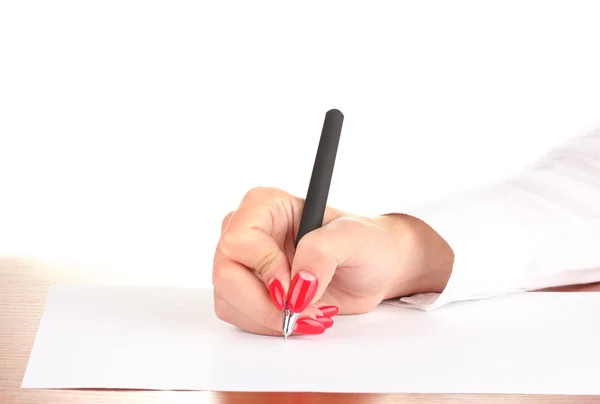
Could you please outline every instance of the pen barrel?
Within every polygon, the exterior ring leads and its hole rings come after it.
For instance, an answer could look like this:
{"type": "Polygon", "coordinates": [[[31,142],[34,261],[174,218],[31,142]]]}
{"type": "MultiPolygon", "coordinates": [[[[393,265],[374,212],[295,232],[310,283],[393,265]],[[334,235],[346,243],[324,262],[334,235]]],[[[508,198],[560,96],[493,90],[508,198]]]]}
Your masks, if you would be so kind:
{"type": "Polygon", "coordinates": [[[344,116],[338,109],[332,109],[327,112],[325,117],[311,177],[296,241],[296,247],[303,236],[312,231],[322,226],[332,177],[339,143],[344,116]]]}

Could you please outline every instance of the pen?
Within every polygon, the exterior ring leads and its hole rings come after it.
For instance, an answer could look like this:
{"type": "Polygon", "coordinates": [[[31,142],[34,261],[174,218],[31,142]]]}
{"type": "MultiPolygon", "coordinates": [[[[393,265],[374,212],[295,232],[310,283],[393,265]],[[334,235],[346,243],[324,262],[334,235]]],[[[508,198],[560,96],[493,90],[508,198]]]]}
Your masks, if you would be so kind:
{"type": "MultiPolygon", "coordinates": [[[[298,232],[295,243],[296,247],[303,236],[312,231],[322,226],[339,142],[344,116],[338,109],[331,109],[326,113],[307,193],[305,200],[298,232]]],[[[283,313],[284,316],[283,327],[284,340],[285,342],[293,330],[300,313],[293,313],[286,303],[283,313]]]]}

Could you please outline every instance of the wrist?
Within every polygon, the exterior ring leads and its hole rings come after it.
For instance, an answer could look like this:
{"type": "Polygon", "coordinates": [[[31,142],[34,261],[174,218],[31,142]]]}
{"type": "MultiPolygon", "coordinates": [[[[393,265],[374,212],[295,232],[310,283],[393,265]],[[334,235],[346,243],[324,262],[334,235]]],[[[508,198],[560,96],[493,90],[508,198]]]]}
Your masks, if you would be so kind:
{"type": "Polygon", "coordinates": [[[445,288],[451,274],[454,261],[454,253],[449,245],[436,231],[423,221],[415,217],[404,214],[388,214],[378,217],[382,224],[387,230],[398,256],[398,264],[395,268],[395,280],[386,291],[385,299],[397,298],[422,293],[441,293],[445,288]]]}

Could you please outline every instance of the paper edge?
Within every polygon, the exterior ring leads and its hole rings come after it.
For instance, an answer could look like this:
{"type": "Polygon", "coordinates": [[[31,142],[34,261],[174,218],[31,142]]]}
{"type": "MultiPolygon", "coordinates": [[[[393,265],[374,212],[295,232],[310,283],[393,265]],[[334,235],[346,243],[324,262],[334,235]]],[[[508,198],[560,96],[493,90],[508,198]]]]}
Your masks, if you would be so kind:
{"type": "Polygon", "coordinates": [[[50,285],[47,291],[46,296],[44,300],[44,306],[38,322],[34,339],[29,351],[27,363],[25,370],[23,374],[20,387],[24,389],[29,388],[28,385],[31,369],[32,358],[33,358],[39,341],[38,337],[44,323],[45,315],[48,309],[48,302],[52,294],[56,293],[56,289],[58,289],[63,285],[59,283],[55,283],[50,285]]]}
{"type": "MultiPolygon", "coordinates": [[[[30,385],[29,377],[32,360],[38,344],[38,337],[45,324],[44,318],[48,307],[48,302],[59,289],[85,287],[102,288],[106,287],[141,288],[148,288],[143,285],[104,285],[80,283],[56,283],[49,286],[33,343],[30,350],[28,359],[21,383],[21,388],[31,390],[99,391],[104,392],[117,392],[121,391],[140,392],[203,392],[236,393],[240,392],[251,393],[288,393],[347,394],[478,394],[501,395],[535,395],[596,396],[600,395],[600,391],[576,392],[561,391],[549,392],[513,391],[509,392],[474,390],[467,392],[450,389],[440,390],[436,389],[425,391],[400,389],[383,391],[352,389],[341,391],[335,389],[327,390],[312,390],[308,389],[288,390],[272,389],[268,390],[258,389],[215,389],[209,390],[197,388],[193,389],[172,387],[167,386],[150,388],[146,387],[106,387],[90,385],[84,387],[75,385],[58,387],[39,383],[34,386],[30,385]]],[[[559,293],[551,291],[520,291],[515,294],[528,294],[533,293],[547,295],[559,293]]],[[[394,302],[383,301],[380,305],[401,307],[412,310],[417,308],[394,304],[394,302]]],[[[600,290],[596,293],[587,291],[573,291],[568,295],[579,295],[600,294],[600,290]]],[[[187,289],[213,290],[209,287],[183,287],[187,289]]]]}

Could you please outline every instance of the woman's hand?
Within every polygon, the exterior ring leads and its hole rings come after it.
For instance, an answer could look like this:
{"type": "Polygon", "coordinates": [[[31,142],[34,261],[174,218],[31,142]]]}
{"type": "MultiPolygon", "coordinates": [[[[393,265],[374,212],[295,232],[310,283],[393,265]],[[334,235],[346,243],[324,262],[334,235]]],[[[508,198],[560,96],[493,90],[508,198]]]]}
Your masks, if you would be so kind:
{"type": "Polygon", "coordinates": [[[214,258],[213,279],[216,315],[222,320],[249,332],[268,335],[282,335],[282,309],[288,296],[292,296],[295,304],[304,308],[293,333],[320,334],[333,324],[331,317],[337,313],[346,314],[366,313],[386,299],[426,292],[442,292],[449,277],[453,261],[453,253],[443,239],[425,223],[408,215],[392,214],[369,218],[356,216],[331,208],[327,208],[322,227],[305,235],[294,250],[295,240],[302,214],[303,200],[278,189],[257,187],[246,194],[237,210],[227,215],[222,224],[221,235],[214,258]],[[314,279],[312,288],[298,288],[290,293],[291,283],[301,284],[314,279]]]}

